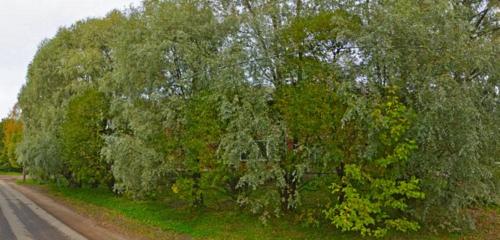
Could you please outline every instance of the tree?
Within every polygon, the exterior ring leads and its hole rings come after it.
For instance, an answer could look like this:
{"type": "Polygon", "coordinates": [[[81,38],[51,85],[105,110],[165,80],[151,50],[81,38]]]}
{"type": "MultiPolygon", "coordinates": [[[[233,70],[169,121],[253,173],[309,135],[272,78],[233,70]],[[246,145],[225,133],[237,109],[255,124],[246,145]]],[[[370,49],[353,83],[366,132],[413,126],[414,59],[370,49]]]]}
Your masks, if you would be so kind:
{"type": "Polygon", "coordinates": [[[45,178],[59,178],[64,175],[73,176],[67,165],[62,163],[62,155],[61,129],[66,113],[67,106],[72,97],[81,94],[89,88],[100,88],[105,86],[113,68],[111,44],[115,33],[115,27],[125,20],[121,12],[113,11],[104,19],[89,19],[80,21],[69,27],[61,28],[54,38],[43,41],[40,46],[38,51],[28,69],[27,82],[21,90],[19,97],[19,104],[22,111],[21,119],[25,126],[25,133],[26,141],[22,142],[19,154],[20,160],[34,174],[39,174],[45,178]],[[35,145],[49,143],[56,145],[49,148],[35,145]],[[53,167],[49,172],[47,166],[53,167]],[[41,156],[48,157],[40,160],[41,156]]]}
{"type": "Polygon", "coordinates": [[[144,11],[137,11],[132,13],[128,22],[122,26],[120,38],[115,45],[116,66],[113,79],[114,84],[107,89],[113,96],[111,107],[114,117],[112,121],[114,134],[109,137],[104,151],[108,159],[114,166],[113,171],[118,180],[117,189],[138,197],[164,191],[172,186],[188,193],[183,195],[189,198],[194,206],[203,205],[200,181],[204,179],[203,174],[210,164],[204,161],[213,157],[209,149],[215,150],[217,142],[200,143],[203,138],[208,141],[216,137],[202,134],[210,134],[217,128],[213,126],[214,106],[207,106],[201,99],[210,99],[206,92],[219,82],[217,76],[225,71],[218,71],[216,64],[223,55],[225,33],[231,31],[230,23],[217,20],[211,9],[202,3],[190,2],[149,1],[144,3],[144,11]],[[134,147],[148,153],[149,159],[137,158],[135,154],[122,158],[115,157],[115,149],[129,149],[125,152],[135,152],[134,147]],[[126,166],[137,166],[137,172],[132,172],[126,166]],[[143,183],[139,177],[148,179],[143,183]],[[200,112],[193,112],[195,108],[200,112]]]}
{"type": "MultiPolygon", "coordinates": [[[[332,207],[325,211],[327,217],[336,226],[344,231],[358,231],[363,235],[382,237],[390,230],[406,231],[417,230],[419,226],[416,221],[408,219],[405,213],[411,200],[424,198],[424,193],[420,190],[419,181],[415,176],[408,176],[404,170],[410,157],[416,146],[416,141],[407,136],[412,123],[412,112],[400,102],[393,89],[389,89],[388,96],[380,100],[374,99],[374,105],[368,108],[370,116],[353,116],[367,120],[358,122],[369,127],[366,132],[357,132],[353,134],[363,134],[367,145],[363,152],[356,154],[343,160],[338,172],[339,181],[332,184],[331,191],[339,197],[332,207]]],[[[349,151],[341,154],[345,157],[349,156],[349,151]]]]}
{"type": "Polygon", "coordinates": [[[7,158],[3,155],[5,147],[3,142],[4,136],[4,129],[5,119],[2,119],[2,121],[0,121],[0,139],[2,139],[2,141],[0,141],[0,167],[3,168],[9,165],[8,162],[7,158]]]}
{"type": "Polygon", "coordinates": [[[95,187],[104,184],[113,187],[113,178],[111,172],[111,166],[101,158],[101,150],[104,145],[104,137],[108,129],[108,115],[109,104],[103,93],[98,92],[94,89],[89,89],[74,97],[68,104],[64,121],[61,127],[62,153],[63,161],[69,172],[63,173],[73,186],[79,186],[82,184],[88,184],[95,187]]]}
{"type": "Polygon", "coordinates": [[[369,84],[375,88],[384,88],[388,85],[398,85],[402,91],[402,101],[407,103],[417,114],[412,131],[419,149],[412,154],[408,172],[422,179],[422,188],[428,198],[418,207],[419,218],[423,221],[429,222],[428,226],[435,226],[449,230],[474,227],[465,210],[472,205],[484,201],[491,201],[495,194],[494,179],[492,172],[494,159],[498,159],[498,141],[492,139],[498,138],[498,129],[493,122],[498,122],[498,67],[494,66],[498,59],[498,44],[495,31],[498,27],[498,21],[495,22],[495,1],[438,1],[431,7],[428,3],[412,1],[387,2],[367,1],[366,4],[370,11],[365,17],[368,22],[359,43],[366,60],[364,74],[369,84]]]}
{"type": "Polygon", "coordinates": [[[2,121],[2,126],[3,130],[2,147],[2,155],[5,159],[8,167],[15,169],[19,168],[20,166],[17,160],[16,151],[18,144],[22,141],[23,131],[23,123],[19,120],[20,114],[20,110],[16,105],[13,109],[9,115],[9,117],[2,121]]]}

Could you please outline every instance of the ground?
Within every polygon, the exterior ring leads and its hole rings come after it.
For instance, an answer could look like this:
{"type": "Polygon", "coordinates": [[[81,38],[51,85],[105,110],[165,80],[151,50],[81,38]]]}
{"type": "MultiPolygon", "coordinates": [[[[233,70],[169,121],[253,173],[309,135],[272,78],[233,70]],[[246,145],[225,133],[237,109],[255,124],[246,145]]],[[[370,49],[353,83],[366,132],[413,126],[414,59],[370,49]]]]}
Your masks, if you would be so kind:
{"type": "MultiPolygon", "coordinates": [[[[262,224],[257,217],[234,209],[230,211],[221,211],[225,208],[210,208],[199,211],[193,211],[188,208],[171,202],[147,201],[133,201],[124,197],[119,197],[104,189],[73,189],[52,184],[43,185],[30,181],[26,184],[21,184],[15,187],[29,197],[40,199],[49,199],[58,205],[78,213],[83,219],[76,222],[89,221],[100,228],[115,234],[119,233],[123,238],[143,240],[154,239],[307,239],[360,239],[357,234],[341,233],[330,227],[322,227],[318,228],[304,226],[290,218],[273,221],[266,225],[262,224]]],[[[497,239],[500,229],[499,208],[491,209],[472,209],[471,212],[477,221],[478,231],[465,234],[436,234],[421,232],[408,235],[392,235],[386,239],[434,239],[438,240],[451,239],[477,240],[482,239],[497,239]]],[[[61,220],[67,221],[65,214],[56,212],[61,220]]]]}

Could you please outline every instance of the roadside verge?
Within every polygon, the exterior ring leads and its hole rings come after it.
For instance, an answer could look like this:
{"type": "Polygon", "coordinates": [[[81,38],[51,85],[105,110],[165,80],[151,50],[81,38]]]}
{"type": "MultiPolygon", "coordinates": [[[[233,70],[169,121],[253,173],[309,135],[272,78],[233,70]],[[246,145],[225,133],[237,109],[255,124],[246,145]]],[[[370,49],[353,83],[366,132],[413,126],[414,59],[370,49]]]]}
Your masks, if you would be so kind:
{"type": "Polygon", "coordinates": [[[26,197],[35,203],[41,208],[71,228],[84,236],[90,240],[100,240],[104,239],[117,240],[128,240],[128,238],[118,233],[109,230],[100,226],[95,222],[75,212],[71,209],[57,202],[41,193],[36,189],[16,184],[14,181],[18,178],[12,177],[2,177],[10,187],[21,193],[26,197]]]}

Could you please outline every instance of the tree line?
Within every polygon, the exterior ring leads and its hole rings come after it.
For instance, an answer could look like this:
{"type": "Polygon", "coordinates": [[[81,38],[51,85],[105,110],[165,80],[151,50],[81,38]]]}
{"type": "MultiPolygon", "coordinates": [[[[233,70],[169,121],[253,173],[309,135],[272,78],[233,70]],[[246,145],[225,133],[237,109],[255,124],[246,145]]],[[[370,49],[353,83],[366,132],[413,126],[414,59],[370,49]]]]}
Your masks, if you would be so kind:
{"type": "Polygon", "coordinates": [[[263,221],[289,214],[301,215],[305,223],[316,225],[331,224],[344,231],[356,231],[364,235],[382,237],[389,231],[414,231],[422,226],[448,230],[467,229],[473,227],[467,208],[498,203],[498,177],[495,173],[500,155],[499,68],[498,2],[485,0],[461,1],[360,1],[294,0],[266,1],[145,0],[140,7],[110,12],[106,17],[87,19],[60,29],[55,37],[42,42],[28,70],[26,83],[19,95],[19,123],[24,126],[17,152],[18,163],[33,177],[77,187],[108,187],[116,193],[137,199],[171,197],[180,199],[197,209],[217,202],[231,202],[261,217],[263,221]]]}

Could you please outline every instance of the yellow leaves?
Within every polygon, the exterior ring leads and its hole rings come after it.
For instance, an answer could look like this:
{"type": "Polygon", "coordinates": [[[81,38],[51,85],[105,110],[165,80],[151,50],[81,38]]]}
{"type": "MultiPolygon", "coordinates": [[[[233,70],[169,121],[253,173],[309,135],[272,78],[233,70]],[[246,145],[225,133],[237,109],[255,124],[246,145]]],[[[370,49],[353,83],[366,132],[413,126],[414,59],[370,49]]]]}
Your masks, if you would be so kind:
{"type": "Polygon", "coordinates": [[[17,120],[12,119],[8,119],[5,121],[4,130],[6,136],[11,136],[16,134],[22,132],[23,126],[21,122],[17,120]]]}
{"type": "Polygon", "coordinates": [[[345,166],[345,170],[346,176],[347,176],[353,179],[358,181],[362,180],[362,176],[361,167],[357,165],[353,164],[349,164],[345,166]]]}
{"type": "Polygon", "coordinates": [[[17,145],[22,139],[23,125],[21,121],[14,118],[12,114],[8,119],[4,120],[3,129],[4,134],[2,139],[4,146],[3,152],[1,154],[6,156],[12,167],[17,167],[17,162],[16,151],[17,145]]]}
{"type": "Polygon", "coordinates": [[[180,190],[179,187],[175,184],[174,183],[171,187],[172,192],[175,192],[173,193],[178,194],[180,190]]]}

